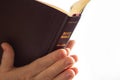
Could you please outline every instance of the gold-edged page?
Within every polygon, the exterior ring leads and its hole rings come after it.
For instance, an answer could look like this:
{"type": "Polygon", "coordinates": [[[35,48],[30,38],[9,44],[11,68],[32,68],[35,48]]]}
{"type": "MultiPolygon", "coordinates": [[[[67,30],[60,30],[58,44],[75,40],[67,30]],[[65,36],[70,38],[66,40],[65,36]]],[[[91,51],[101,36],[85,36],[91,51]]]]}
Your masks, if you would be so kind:
{"type": "Polygon", "coordinates": [[[80,0],[76,2],[76,4],[75,2],[71,8],[70,14],[68,15],[80,14],[84,8],[90,0],[80,0]]]}

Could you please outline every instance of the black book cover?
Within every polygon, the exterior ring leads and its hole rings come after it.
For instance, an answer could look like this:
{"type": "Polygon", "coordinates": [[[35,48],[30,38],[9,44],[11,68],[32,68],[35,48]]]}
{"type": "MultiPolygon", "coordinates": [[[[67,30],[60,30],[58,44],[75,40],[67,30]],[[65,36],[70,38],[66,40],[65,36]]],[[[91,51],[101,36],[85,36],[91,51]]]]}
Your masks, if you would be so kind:
{"type": "MultiPolygon", "coordinates": [[[[7,42],[10,44],[11,44],[15,51],[15,66],[22,66],[26,64],[28,64],[34,60],[43,56],[52,51],[56,49],[65,47],[65,45],[59,45],[59,43],[62,44],[66,44],[70,37],[74,29],[80,18],[80,15],[76,17],[77,16],[70,17],[67,15],[55,9],[41,3],[37,2],[33,0],[4,0],[0,1],[0,44],[3,42],[7,42]],[[68,37],[63,39],[62,36],[64,36],[63,32],[72,32],[68,35],[67,35],[68,37]],[[72,23],[72,27],[71,25],[72,23]]],[[[0,47],[0,61],[1,59],[2,53],[2,49],[0,47]]]]}

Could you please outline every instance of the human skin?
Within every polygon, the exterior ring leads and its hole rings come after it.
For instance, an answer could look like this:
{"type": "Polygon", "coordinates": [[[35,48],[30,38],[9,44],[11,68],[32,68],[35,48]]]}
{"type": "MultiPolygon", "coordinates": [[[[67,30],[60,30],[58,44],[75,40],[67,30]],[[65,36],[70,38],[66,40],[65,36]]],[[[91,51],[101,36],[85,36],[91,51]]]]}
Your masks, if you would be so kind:
{"type": "Polygon", "coordinates": [[[3,49],[3,54],[0,67],[0,80],[72,80],[74,77],[78,72],[77,68],[72,66],[74,65],[74,64],[77,60],[77,56],[75,55],[69,55],[70,52],[74,44],[74,41],[70,41],[67,45],[68,46],[64,49],[59,49],[54,51],[43,57],[36,60],[29,64],[22,67],[15,67],[14,64],[14,53],[15,55],[13,48],[7,43],[2,43],[1,46],[3,49]]]}

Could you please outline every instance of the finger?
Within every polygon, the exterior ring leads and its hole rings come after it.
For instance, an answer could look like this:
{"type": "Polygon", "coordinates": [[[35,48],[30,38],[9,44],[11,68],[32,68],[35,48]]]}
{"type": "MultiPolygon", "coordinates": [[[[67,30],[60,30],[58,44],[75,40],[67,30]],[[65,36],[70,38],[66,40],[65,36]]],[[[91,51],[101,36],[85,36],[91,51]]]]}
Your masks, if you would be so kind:
{"type": "Polygon", "coordinates": [[[70,51],[72,49],[75,43],[75,41],[74,40],[70,40],[67,45],[66,48],[70,48],[70,51]]]}
{"type": "Polygon", "coordinates": [[[44,79],[47,80],[48,79],[49,80],[53,80],[55,77],[66,69],[72,66],[75,62],[73,58],[71,57],[67,57],[57,62],[51,66],[49,68],[45,70],[41,73],[39,73],[41,74],[36,77],[36,80],[40,78],[41,77],[43,78],[40,80],[44,80],[44,79]],[[46,78],[47,79],[45,79],[45,78],[46,78]]]}
{"type": "Polygon", "coordinates": [[[76,68],[70,68],[66,70],[60,74],[54,79],[52,80],[72,80],[77,73],[78,73],[78,69],[76,68]]]}
{"type": "Polygon", "coordinates": [[[14,52],[12,47],[7,43],[2,43],[1,46],[3,49],[3,54],[1,62],[1,67],[3,71],[7,71],[11,69],[12,67],[13,69],[14,59],[14,52]]]}
{"type": "Polygon", "coordinates": [[[52,65],[59,60],[67,56],[68,54],[67,50],[65,49],[60,49],[58,50],[57,50],[53,52],[52,52],[47,55],[43,57],[38,59],[30,64],[29,66],[29,70],[31,70],[31,72],[34,72],[33,75],[39,74],[38,73],[43,71],[47,68],[52,65]]]}
{"type": "Polygon", "coordinates": [[[69,56],[73,57],[76,62],[78,61],[78,56],[76,55],[71,55],[69,56]]]}
{"type": "Polygon", "coordinates": [[[78,73],[78,68],[74,67],[69,68],[72,69],[75,73],[76,76],[78,73]]]}

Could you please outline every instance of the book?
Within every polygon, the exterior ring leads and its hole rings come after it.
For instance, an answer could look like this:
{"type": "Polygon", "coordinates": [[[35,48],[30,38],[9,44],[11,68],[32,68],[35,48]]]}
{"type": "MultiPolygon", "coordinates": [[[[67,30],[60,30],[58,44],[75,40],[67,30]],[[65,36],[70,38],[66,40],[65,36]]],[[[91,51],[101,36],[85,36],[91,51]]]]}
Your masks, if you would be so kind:
{"type": "MultiPolygon", "coordinates": [[[[43,0],[3,0],[1,1],[0,2],[0,44],[3,42],[8,42],[14,48],[15,52],[15,62],[14,64],[16,67],[25,65],[30,63],[38,58],[39,58],[46,55],[52,51],[53,51],[60,48],[65,48],[65,47],[77,24],[78,23],[81,16],[83,10],[89,1],[90,0],[80,0],[74,4],[72,6],[70,12],[68,12],[60,8],[50,4],[42,1],[43,0]]],[[[0,59],[1,61],[2,52],[3,52],[1,47],[0,50],[0,59]]]]}

